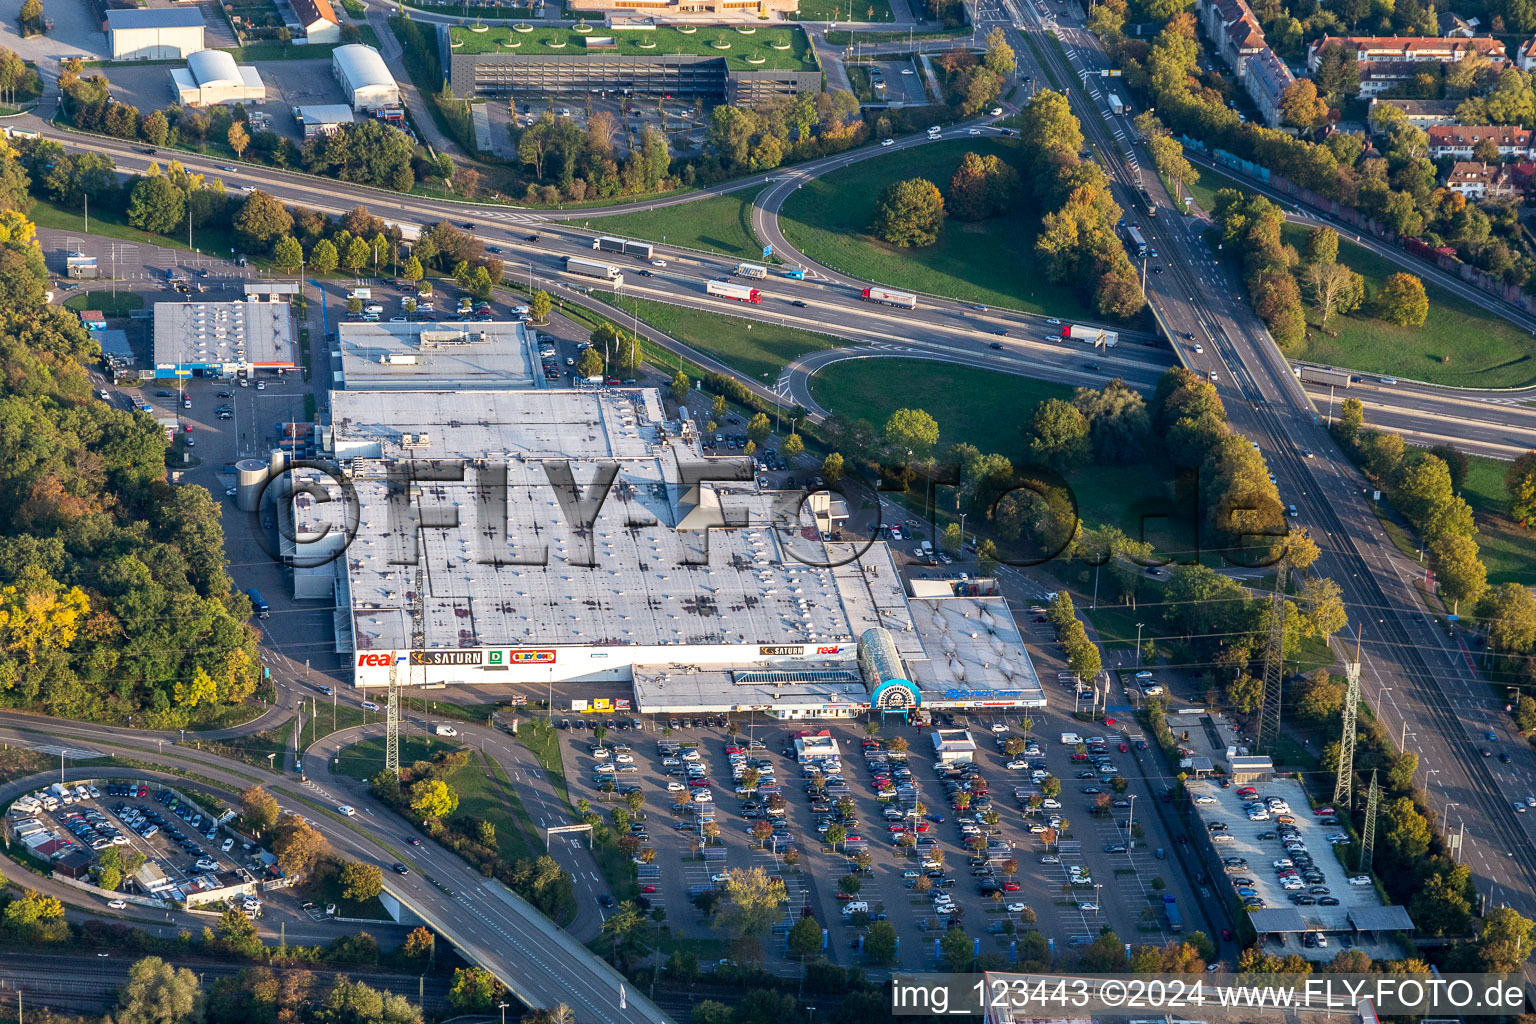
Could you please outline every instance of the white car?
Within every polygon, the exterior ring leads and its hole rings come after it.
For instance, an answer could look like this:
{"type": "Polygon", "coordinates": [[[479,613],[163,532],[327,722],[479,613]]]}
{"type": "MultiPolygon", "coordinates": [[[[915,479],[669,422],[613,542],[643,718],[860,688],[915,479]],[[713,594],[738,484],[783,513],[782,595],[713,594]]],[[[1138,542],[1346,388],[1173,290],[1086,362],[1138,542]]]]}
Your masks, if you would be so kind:
{"type": "Polygon", "coordinates": [[[729,882],[731,878],[730,874],[727,872],[722,872],[711,876],[710,881],[715,884],[723,884],[729,882]]]}
{"type": "Polygon", "coordinates": [[[952,915],[956,908],[951,904],[941,904],[934,908],[936,914],[944,916],[952,915]]]}
{"type": "Polygon", "coordinates": [[[1091,902],[1083,902],[1078,904],[1078,909],[1083,912],[1098,912],[1099,908],[1098,904],[1091,902]]]}
{"type": "Polygon", "coordinates": [[[1018,771],[1027,770],[1031,767],[1027,760],[1014,760],[1006,763],[1007,770],[1018,771]]]}
{"type": "Polygon", "coordinates": [[[881,147],[888,147],[894,145],[894,139],[887,138],[881,142],[881,147]]]}
{"type": "Polygon", "coordinates": [[[1042,807],[1046,809],[1059,810],[1062,806],[1060,802],[1053,798],[1045,798],[1042,802],[1042,807]]]}
{"type": "Polygon", "coordinates": [[[667,784],[667,791],[675,793],[685,791],[687,787],[682,784],[682,783],[674,781],[669,781],[667,784]]]}
{"type": "Polygon", "coordinates": [[[1060,863],[1060,856],[1053,854],[1048,854],[1040,857],[1040,863],[1045,864],[1055,864],[1060,863]]]}
{"type": "Polygon", "coordinates": [[[652,266],[659,268],[665,268],[667,265],[666,261],[660,259],[656,259],[651,261],[652,266]]]}
{"type": "Polygon", "coordinates": [[[982,134],[980,130],[976,128],[972,128],[968,130],[968,135],[973,136],[978,136],[982,134]]]}
{"type": "Polygon", "coordinates": [[[1359,875],[1350,878],[1348,881],[1350,885],[1361,886],[1369,886],[1373,884],[1371,878],[1365,875],[1359,875]]]}
{"type": "Polygon", "coordinates": [[[113,899],[107,903],[109,908],[118,910],[125,909],[127,905],[125,901],[121,899],[113,899]]]}
{"type": "Polygon", "coordinates": [[[1000,107],[993,107],[989,113],[989,116],[993,116],[995,117],[1003,115],[1003,109],[1000,107]]]}
{"type": "Polygon", "coordinates": [[[1227,833],[1224,832],[1215,834],[1211,838],[1211,842],[1218,842],[1229,843],[1235,841],[1235,837],[1227,833]]]}
{"type": "Polygon", "coordinates": [[[1028,908],[1024,903],[1014,903],[1007,905],[1007,911],[1011,913],[1022,913],[1028,908]]]}
{"type": "Polygon", "coordinates": [[[632,755],[624,753],[620,753],[615,756],[615,761],[621,764],[631,764],[635,761],[632,755]]]}
{"type": "Polygon", "coordinates": [[[356,815],[355,808],[350,805],[337,805],[337,811],[345,816],[351,817],[356,815]]]}

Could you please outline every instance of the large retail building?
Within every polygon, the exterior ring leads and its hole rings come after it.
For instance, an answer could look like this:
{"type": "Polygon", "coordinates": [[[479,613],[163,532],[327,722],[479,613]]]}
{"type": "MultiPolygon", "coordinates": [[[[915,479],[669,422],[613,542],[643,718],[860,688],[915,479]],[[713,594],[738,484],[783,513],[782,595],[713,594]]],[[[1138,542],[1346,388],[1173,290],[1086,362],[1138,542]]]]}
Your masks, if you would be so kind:
{"type": "Polygon", "coordinates": [[[873,707],[897,711],[933,706],[1037,707],[1045,699],[1015,622],[1003,598],[948,590],[910,597],[887,544],[862,547],[822,539],[809,504],[792,493],[759,489],[745,460],[705,457],[693,421],[669,419],[657,389],[354,390],[334,390],[327,447],[343,468],[350,498],[336,481],[311,473],[317,492],[298,494],[286,511],[302,568],[295,569],[296,596],[335,599],[339,648],[352,659],[356,686],[386,686],[393,671],[405,685],[519,684],[534,688],[583,681],[632,682],[635,709],[644,713],[756,710],[789,718],[848,716],[873,707]]]}

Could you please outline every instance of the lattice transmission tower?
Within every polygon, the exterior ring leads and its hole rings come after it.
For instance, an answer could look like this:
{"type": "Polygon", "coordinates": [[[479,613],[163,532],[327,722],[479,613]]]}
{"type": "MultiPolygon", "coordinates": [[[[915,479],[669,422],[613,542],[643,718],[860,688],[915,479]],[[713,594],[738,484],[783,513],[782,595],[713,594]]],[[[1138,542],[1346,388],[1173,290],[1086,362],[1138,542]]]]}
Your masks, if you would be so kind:
{"type": "Polygon", "coordinates": [[[1342,727],[1335,789],[1333,799],[1335,805],[1350,806],[1352,802],[1354,752],[1356,747],[1357,711],[1360,700],[1360,635],[1357,630],[1355,655],[1352,661],[1346,664],[1346,691],[1342,713],[1342,727]]]}
{"type": "Polygon", "coordinates": [[[1276,567],[1275,589],[1272,595],[1268,639],[1265,653],[1262,704],[1256,748],[1272,751],[1279,738],[1281,718],[1285,605],[1285,594],[1288,560],[1282,556],[1276,567]]]}

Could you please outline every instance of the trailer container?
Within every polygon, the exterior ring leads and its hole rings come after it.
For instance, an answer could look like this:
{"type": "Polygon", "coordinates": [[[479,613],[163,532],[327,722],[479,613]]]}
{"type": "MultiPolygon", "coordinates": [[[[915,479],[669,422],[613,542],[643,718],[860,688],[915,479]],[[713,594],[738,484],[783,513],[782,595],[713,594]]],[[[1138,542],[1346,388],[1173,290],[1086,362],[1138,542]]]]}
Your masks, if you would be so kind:
{"type": "Polygon", "coordinates": [[[917,295],[910,293],[902,292],[876,287],[862,289],[861,298],[866,301],[897,306],[909,309],[915,309],[917,305],[917,295]]]}
{"type": "Polygon", "coordinates": [[[768,271],[765,266],[746,263],[740,263],[735,270],[735,275],[756,279],[766,279],[768,275],[768,271]]]}
{"type": "Polygon", "coordinates": [[[758,304],[761,300],[761,293],[755,288],[726,281],[709,281],[706,287],[707,294],[712,296],[732,299],[738,301],[758,304]]]}
{"type": "Polygon", "coordinates": [[[1352,377],[1348,372],[1309,366],[1293,367],[1293,374],[1301,381],[1349,389],[1352,377]]]}
{"type": "Polygon", "coordinates": [[[1116,346],[1118,342],[1118,332],[1107,331],[1097,327],[1081,325],[1073,325],[1069,324],[1063,326],[1061,337],[1065,340],[1080,340],[1096,346],[1101,344],[1107,348],[1116,346]]]}

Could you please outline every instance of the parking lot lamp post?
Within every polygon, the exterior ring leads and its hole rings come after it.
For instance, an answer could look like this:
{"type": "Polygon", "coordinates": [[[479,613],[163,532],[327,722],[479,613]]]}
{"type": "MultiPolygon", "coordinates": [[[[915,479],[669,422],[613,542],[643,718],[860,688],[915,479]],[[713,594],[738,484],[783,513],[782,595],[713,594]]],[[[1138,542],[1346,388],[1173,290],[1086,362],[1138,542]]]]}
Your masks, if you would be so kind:
{"type": "Polygon", "coordinates": [[[1134,802],[1136,798],[1136,794],[1129,795],[1130,807],[1127,825],[1127,851],[1134,850],[1134,802]]]}
{"type": "Polygon", "coordinates": [[[1103,887],[1102,883],[1095,883],[1094,887],[1095,891],[1095,900],[1094,904],[1095,908],[1095,914],[1096,918],[1100,915],[1100,900],[1101,896],[1100,891],[1103,887]]]}
{"type": "Polygon", "coordinates": [[[808,1024],[812,1024],[814,1013],[817,1007],[811,1006],[806,1007],[808,1014],[808,1024]]]}
{"type": "Polygon", "coordinates": [[[1141,643],[1142,631],[1144,624],[1138,621],[1137,626],[1138,631],[1136,649],[1136,668],[1139,669],[1141,662],[1141,643]]]}
{"type": "Polygon", "coordinates": [[[505,1010],[509,1004],[505,1002],[498,1003],[498,1008],[501,1012],[501,1024],[505,1024],[505,1010]]]}

